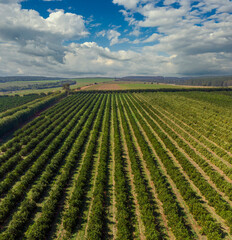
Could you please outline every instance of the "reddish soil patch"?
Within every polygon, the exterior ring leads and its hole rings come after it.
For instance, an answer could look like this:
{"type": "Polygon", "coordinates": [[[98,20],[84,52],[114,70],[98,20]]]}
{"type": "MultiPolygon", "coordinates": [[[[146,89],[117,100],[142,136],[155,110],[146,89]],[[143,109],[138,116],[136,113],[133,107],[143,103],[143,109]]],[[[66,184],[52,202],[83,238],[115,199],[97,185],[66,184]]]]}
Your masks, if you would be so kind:
{"type": "Polygon", "coordinates": [[[120,85],[113,83],[101,83],[103,84],[98,84],[90,86],[84,89],[89,90],[118,90],[122,89],[120,85]]]}

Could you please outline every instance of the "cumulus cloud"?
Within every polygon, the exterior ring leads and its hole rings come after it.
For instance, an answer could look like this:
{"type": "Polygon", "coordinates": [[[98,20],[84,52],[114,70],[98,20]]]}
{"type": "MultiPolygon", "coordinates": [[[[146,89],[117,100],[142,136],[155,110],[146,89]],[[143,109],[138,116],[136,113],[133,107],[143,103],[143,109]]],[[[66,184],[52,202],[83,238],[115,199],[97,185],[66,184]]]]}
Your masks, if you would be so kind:
{"type": "Polygon", "coordinates": [[[136,7],[131,8],[124,6],[126,10],[120,10],[128,24],[138,29],[149,28],[154,29],[153,34],[146,39],[136,39],[131,43],[148,43],[157,42],[151,47],[156,53],[161,52],[168,56],[175,56],[170,59],[170,63],[177,74],[189,75],[208,74],[218,73],[231,74],[232,62],[231,54],[232,50],[232,2],[228,0],[217,1],[213,0],[194,1],[188,0],[164,0],[162,5],[156,4],[162,1],[142,1],[136,2],[136,7]],[[137,12],[144,17],[138,21],[134,16],[137,12]],[[174,3],[178,5],[173,6],[174,3]]]}
{"type": "Polygon", "coordinates": [[[125,8],[130,9],[136,8],[137,4],[141,1],[139,0],[113,0],[113,2],[114,4],[123,5],[125,8]]]}
{"type": "Polygon", "coordinates": [[[33,10],[23,10],[19,4],[0,4],[0,41],[2,41],[17,47],[17,51],[23,54],[45,58],[62,63],[65,55],[65,48],[62,43],[63,41],[73,39],[79,39],[86,36],[88,33],[85,28],[85,25],[82,16],[70,13],[66,13],[62,10],[50,13],[49,17],[45,19],[39,15],[39,13],[33,10]]]}
{"type": "Polygon", "coordinates": [[[110,44],[111,46],[117,44],[129,41],[129,39],[125,38],[123,38],[119,39],[119,38],[121,35],[118,31],[114,30],[108,30],[107,35],[108,40],[110,40],[110,44]]]}
{"type": "Polygon", "coordinates": [[[115,30],[109,30],[107,34],[107,36],[110,41],[110,45],[113,45],[118,43],[119,41],[119,39],[118,39],[121,34],[115,30]]]}
{"type": "Polygon", "coordinates": [[[160,35],[156,33],[153,33],[151,36],[144,40],[142,41],[145,43],[153,42],[159,39],[160,37],[160,35]]]}
{"type": "Polygon", "coordinates": [[[22,1],[24,0],[19,1],[21,0],[0,0],[0,4],[8,4],[17,3],[22,1]]]}
{"type": "Polygon", "coordinates": [[[94,37],[104,37],[109,40],[109,47],[104,47],[85,38],[89,33],[85,26],[91,28],[91,22],[76,14],[65,12],[61,9],[50,10],[48,18],[43,18],[37,11],[21,9],[20,1],[14,0],[0,0],[0,75],[15,75],[19,74],[32,75],[43,75],[52,76],[57,75],[66,77],[85,76],[103,76],[146,75],[164,75],[169,76],[215,74],[232,74],[232,69],[232,2],[228,0],[217,1],[211,0],[196,1],[193,6],[191,0],[165,0],[161,6],[156,5],[161,1],[143,0],[113,0],[114,3],[125,7],[121,12],[128,23],[128,31],[121,32],[111,24],[110,28],[95,33],[94,37]],[[127,45],[135,43],[142,45],[133,45],[133,50],[122,50],[112,51],[112,49],[120,49],[120,45],[116,45],[127,41],[127,45]],[[174,7],[173,3],[179,3],[178,7],[174,7]],[[137,12],[142,16],[137,18],[137,12]]]}

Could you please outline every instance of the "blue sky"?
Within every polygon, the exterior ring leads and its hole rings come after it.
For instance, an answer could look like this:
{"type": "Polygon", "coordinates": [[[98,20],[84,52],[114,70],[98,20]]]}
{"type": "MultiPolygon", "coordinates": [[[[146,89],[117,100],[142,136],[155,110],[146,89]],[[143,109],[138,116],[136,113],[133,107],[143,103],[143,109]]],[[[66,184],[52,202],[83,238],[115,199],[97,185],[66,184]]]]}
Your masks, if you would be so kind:
{"type": "Polygon", "coordinates": [[[232,0],[204,0],[200,1],[190,0],[102,0],[95,1],[91,0],[80,1],[64,0],[27,0],[23,1],[17,0],[0,0],[0,75],[38,75],[72,77],[95,76],[155,75],[174,76],[228,75],[232,73],[232,0]]]}

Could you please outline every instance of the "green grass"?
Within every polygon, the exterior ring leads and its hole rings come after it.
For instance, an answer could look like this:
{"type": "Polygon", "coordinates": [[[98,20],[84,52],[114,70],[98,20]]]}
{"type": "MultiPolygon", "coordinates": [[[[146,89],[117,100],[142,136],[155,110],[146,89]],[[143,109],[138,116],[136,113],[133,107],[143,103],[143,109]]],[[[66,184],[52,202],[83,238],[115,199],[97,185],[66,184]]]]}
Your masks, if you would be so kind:
{"type": "MultiPolygon", "coordinates": [[[[124,83],[122,82],[118,82],[118,85],[123,89],[153,89],[170,88],[177,88],[186,87],[184,86],[180,86],[168,84],[154,84],[156,83],[152,84],[151,83],[133,82],[129,83],[129,82],[124,83]]],[[[116,81],[115,83],[117,83],[116,81]]]]}
{"type": "Polygon", "coordinates": [[[90,85],[96,83],[100,83],[107,82],[107,83],[112,81],[114,79],[108,78],[79,78],[81,79],[77,78],[79,79],[72,79],[70,80],[75,80],[76,82],[76,84],[75,85],[71,85],[71,89],[76,89],[74,88],[82,87],[88,85],[90,85]]]}

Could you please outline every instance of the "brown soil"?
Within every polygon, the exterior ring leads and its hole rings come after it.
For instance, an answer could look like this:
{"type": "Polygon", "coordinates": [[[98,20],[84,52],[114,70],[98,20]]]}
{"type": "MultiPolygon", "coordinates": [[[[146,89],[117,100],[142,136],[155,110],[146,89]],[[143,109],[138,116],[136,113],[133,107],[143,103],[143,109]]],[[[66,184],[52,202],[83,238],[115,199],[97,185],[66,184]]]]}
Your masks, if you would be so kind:
{"type": "MultiPolygon", "coordinates": [[[[84,89],[87,90],[118,90],[122,89],[120,85],[113,83],[103,83],[94,85],[90,86],[88,86],[84,89]]],[[[81,89],[82,91],[82,88],[81,89]]]]}

